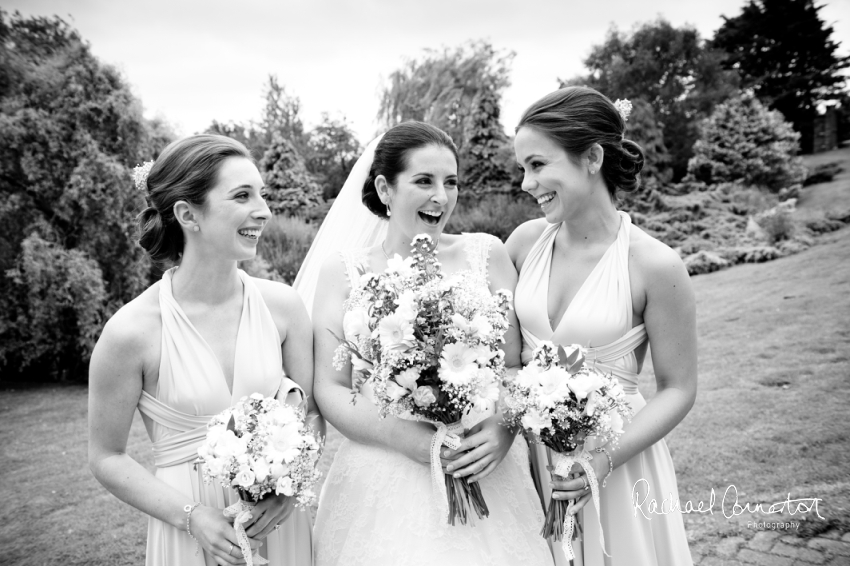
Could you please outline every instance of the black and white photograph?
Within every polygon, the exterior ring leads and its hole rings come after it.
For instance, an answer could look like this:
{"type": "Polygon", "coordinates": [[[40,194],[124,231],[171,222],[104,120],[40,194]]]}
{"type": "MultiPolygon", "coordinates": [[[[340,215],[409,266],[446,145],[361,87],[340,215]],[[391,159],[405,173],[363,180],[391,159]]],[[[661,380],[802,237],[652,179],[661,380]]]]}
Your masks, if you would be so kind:
{"type": "Polygon", "coordinates": [[[0,492],[0,566],[65,566],[850,566],[850,0],[567,1],[435,0],[199,1],[3,0],[0,9],[0,454],[6,479],[0,492]]]}

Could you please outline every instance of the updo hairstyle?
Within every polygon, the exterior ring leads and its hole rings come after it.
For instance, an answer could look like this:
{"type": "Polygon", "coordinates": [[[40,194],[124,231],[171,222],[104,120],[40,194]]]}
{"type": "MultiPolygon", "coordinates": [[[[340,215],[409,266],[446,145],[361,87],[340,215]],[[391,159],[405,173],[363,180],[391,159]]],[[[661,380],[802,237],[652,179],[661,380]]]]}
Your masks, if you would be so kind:
{"type": "Polygon", "coordinates": [[[408,121],[395,126],[385,133],[376,148],[370,171],[362,190],[362,202],[374,214],[384,219],[388,218],[386,205],[382,202],[375,186],[375,179],[382,174],[390,185],[395,185],[398,175],[408,167],[408,157],[411,151],[431,145],[441,146],[450,150],[459,166],[458,151],[452,139],[443,131],[431,125],[416,121],[408,121]]]}
{"type": "Polygon", "coordinates": [[[610,99],[592,88],[575,86],[563,88],[548,94],[530,106],[521,117],[517,130],[523,127],[529,127],[549,137],[564,149],[574,162],[596,142],[605,150],[601,172],[613,200],[618,189],[627,192],[636,191],[640,185],[640,172],[644,165],[643,150],[636,142],[624,138],[625,121],[610,99]]]}
{"type": "Polygon", "coordinates": [[[146,199],[149,204],[137,217],[140,244],[157,264],[165,264],[179,261],[184,249],[184,235],[174,215],[173,207],[179,201],[185,201],[201,209],[205,206],[207,193],[216,184],[218,172],[223,161],[231,157],[241,157],[254,161],[249,151],[242,143],[224,136],[211,134],[200,134],[172,142],[163,151],[151,168],[147,178],[146,199]]]}

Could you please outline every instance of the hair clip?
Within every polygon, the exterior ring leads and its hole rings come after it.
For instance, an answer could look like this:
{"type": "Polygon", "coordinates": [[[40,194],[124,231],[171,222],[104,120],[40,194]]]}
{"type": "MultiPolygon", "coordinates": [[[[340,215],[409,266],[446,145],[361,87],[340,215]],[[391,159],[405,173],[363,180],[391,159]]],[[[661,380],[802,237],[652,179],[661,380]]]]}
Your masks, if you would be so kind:
{"type": "Polygon", "coordinates": [[[133,177],[136,188],[140,191],[145,192],[147,191],[147,179],[154,162],[153,160],[144,162],[142,165],[138,165],[134,168],[133,177]]]}
{"type": "Polygon", "coordinates": [[[614,102],[614,106],[622,117],[624,121],[628,121],[630,115],[633,107],[632,103],[627,99],[618,99],[614,102]]]}

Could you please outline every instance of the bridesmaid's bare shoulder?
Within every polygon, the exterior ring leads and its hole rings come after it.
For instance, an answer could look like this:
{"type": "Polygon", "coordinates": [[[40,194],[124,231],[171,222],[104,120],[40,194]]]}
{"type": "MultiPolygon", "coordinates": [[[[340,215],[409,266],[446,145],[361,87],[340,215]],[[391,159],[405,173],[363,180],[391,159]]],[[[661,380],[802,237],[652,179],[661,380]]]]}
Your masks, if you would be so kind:
{"type": "Polygon", "coordinates": [[[510,236],[505,244],[509,255],[516,268],[517,272],[521,271],[523,263],[534,244],[549,224],[544,217],[531,220],[525,222],[516,228],[510,236]]]}

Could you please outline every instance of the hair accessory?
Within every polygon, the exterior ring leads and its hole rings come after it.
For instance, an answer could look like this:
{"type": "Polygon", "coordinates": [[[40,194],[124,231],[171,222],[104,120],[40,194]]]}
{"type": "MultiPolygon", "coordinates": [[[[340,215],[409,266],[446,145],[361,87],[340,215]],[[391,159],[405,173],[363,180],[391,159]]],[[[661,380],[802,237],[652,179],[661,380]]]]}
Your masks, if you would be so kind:
{"type": "Polygon", "coordinates": [[[633,108],[632,103],[627,99],[617,99],[614,103],[615,107],[623,119],[623,120],[627,122],[633,108]]]}
{"type": "Polygon", "coordinates": [[[153,160],[144,162],[142,165],[137,165],[134,169],[133,176],[135,185],[137,189],[143,192],[147,192],[147,179],[154,162],[153,160]]]}

